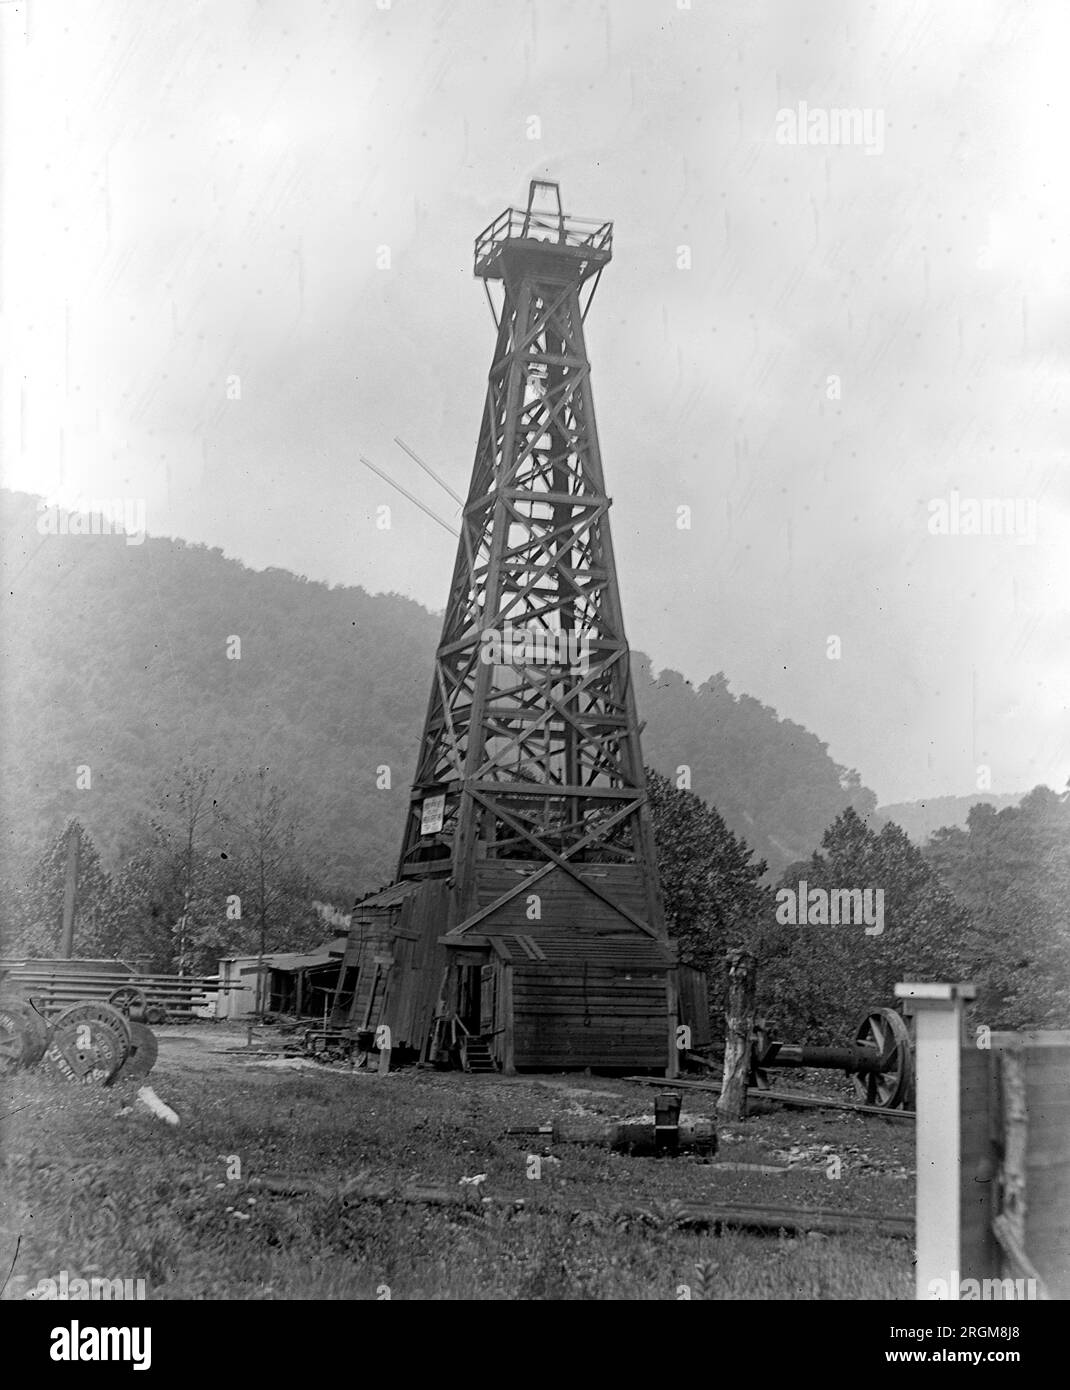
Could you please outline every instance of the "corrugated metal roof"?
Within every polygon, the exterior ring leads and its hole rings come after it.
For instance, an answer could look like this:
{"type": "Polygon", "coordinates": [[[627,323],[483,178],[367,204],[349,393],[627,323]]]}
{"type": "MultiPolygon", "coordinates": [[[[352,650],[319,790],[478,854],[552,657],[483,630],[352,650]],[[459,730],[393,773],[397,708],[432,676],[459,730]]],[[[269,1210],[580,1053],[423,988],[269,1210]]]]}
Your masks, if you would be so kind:
{"type": "Polygon", "coordinates": [[[419,890],[419,883],[412,880],[403,880],[384,889],[355,904],[353,911],[353,926],[363,909],[372,908],[380,909],[399,905],[419,890]]]}
{"type": "MultiPolygon", "coordinates": [[[[267,952],[264,960],[274,968],[286,969],[303,968],[305,963],[326,964],[335,963],[345,954],[348,938],[344,936],[338,936],[318,946],[312,952],[267,952]],[[295,966],[294,961],[304,962],[304,964],[295,966]],[[278,962],[288,962],[283,965],[278,962]]],[[[255,954],[221,956],[220,962],[256,962],[259,957],[255,954]]]]}
{"type": "Polygon", "coordinates": [[[325,953],[309,954],[285,953],[277,953],[265,956],[265,962],[270,969],[286,972],[293,972],[308,968],[312,968],[337,964],[337,958],[332,958],[325,953]]]}
{"type": "Polygon", "coordinates": [[[343,935],[334,938],[316,947],[313,953],[319,955],[324,954],[338,958],[344,955],[349,939],[347,935],[343,935]]]}
{"type": "MultiPolygon", "coordinates": [[[[325,948],[312,953],[285,952],[281,953],[265,953],[263,960],[266,968],[271,970],[294,971],[309,968],[337,965],[342,954],[341,950],[329,953],[325,948]]],[[[258,955],[225,957],[220,959],[220,965],[233,964],[243,969],[256,968],[259,959],[258,955]]]]}

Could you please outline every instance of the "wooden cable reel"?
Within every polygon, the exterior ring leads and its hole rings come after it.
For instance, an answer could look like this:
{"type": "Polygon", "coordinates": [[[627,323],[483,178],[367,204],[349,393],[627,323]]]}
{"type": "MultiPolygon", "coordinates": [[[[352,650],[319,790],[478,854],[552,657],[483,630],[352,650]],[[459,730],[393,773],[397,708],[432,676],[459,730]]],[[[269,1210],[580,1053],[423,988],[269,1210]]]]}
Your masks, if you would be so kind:
{"type": "Polygon", "coordinates": [[[121,1012],[108,1003],[87,1002],[74,1005],[60,1013],[52,1026],[51,1039],[44,1055],[44,1066],[53,1074],[79,1084],[110,1085],[124,1064],[131,1051],[130,1026],[121,1012]]]}
{"type": "Polygon", "coordinates": [[[143,1077],[147,1075],[157,1060],[158,1052],[158,1043],[154,1034],[148,1026],[141,1022],[133,1021],[129,1025],[131,1040],[131,1048],[130,1053],[121,1070],[122,1080],[131,1077],[143,1077]]]}
{"type": "Polygon", "coordinates": [[[44,1018],[30,1002],[17,995],[0,996],[0,1075],[22,1067],[33,1067],[42,1058],[49,1040],[49,1028],[44,1018]]]}
{"type": "Polygon", "coordinates": [[[21,1067],[25,1048],[24,1027],[21,1013],[7,1007],[6,1002],[0,1009],[0,1076],[9,1074],[21,1067]]]}
{"type": "Polygon", "coordinates": [[[144,994],[135,987],[124,987],[112,993],[111,1002],[84,1001],[61,1011],[50,1027],[33,1002],[15,994],[0,996],[0,1076],[35,1066],[43,1060],[45,1070],[75,1084],[109,1085],[118,1076],[145,1077],[158,1059],[158,1044],[155,1036],[142,1020],[148,1011],[144,994]]]}

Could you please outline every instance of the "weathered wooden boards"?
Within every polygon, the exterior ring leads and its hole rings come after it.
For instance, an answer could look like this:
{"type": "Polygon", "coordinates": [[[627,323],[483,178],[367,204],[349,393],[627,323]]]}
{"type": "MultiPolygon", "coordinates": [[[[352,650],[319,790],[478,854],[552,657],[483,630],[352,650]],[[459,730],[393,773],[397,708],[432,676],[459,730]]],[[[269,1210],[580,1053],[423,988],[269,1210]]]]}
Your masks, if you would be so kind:
{"type": "MultiPolygon", "coordinates": [[[[538,894],[540,921],[548,923],[570,924],[578,935],[625,929],[632,925],[595,893],[595,889],[608,896],[623,909],[641,917],[645,909],[646,893],[641,870],[637,866],[601,864],[577,867],[578,879],[558,868],[552,868],[531,885],[531,892],[538,894]]],[[[476,905],[484,909],[542,866],[541,860],[492,861],[477,865],[475,872],[476,905]]],[[[530,932],[533,926],[527,891],[522,891],[498,908],[474,929],[485,933],[490,921],[499,932],[530,932]]]]}
{"type": "Polygon", "coordinates": [[[960,1087],[961,1203],[961,1278],[1008,1278],[1033,1282],[1034,1297],[1070,1298],[1070,1033],[1046,1035],[992,1034],[991,1048],[963,1047],[961,1055],[960,1087]]]}
{"type": "Polygon", "coordinates": [[[690,1028],[690,1039],[683,1042],[683,1049],[678,1045],[678,1052],[689,1047],[696,1049],[708,1048],[712,1041],[708,1000],[707,978],[704,971],[692,966],[681,964],[676,969],[677,983],[678,1021],[690,1028]]]}
{"type": "Polygon", "coordinates": [[[421,1052],[430,1033],[446,964],[446,950],[437,941],[447,917],[448,888],[443,879],[395,885],[356,907],[345,956],[340,966],[340,980],[356,978],[351,1001],[338,1000],[331,1013],[331,1027],[373,1032],[383,1024],[391,1029],[391,1045],[421,1052]]]}
{"type": "Polygon", "coordinates": [[[592,964],[551,949],[551,959],[539,963],[530,961],[513,965],[513,999],[516,1065],[539,1067],[578,1066],[664,1067],[666,1050],[666,964],[645,963],[640,957],[630,964],[625,953],[617,964],[596,955],[592,964]]]}
{"type": "Polygon", "coordinates": [[[1001,1136],[1002,1160],[993,1229],[1001,1249],[1003,1270],[1009,1277],[1039,1280],[1038,1295],[1059,1299],[1070,1298],[1070,1032],[1052,1032],[1046,1035],[1028,1034],[1020,1035],[993,1034],[990,1055],[996,1074],[990,1081],[990,1107],[1000,1106],[997,1131],[1001,1136]]]}
{"type": "MultiPolygon", "coordinates": [[[[675,1025],[686,1021],[704,1038],[707,1027],[704,980],[689,981],[687,1013],[683,1018],[677,994],[675,953],[669,943],[647,936],[568,876],[556,871],[539,880],[535,917],[509,907],[489,914],[471,931],[452,938],[446,928],[456,907],[444,878],[397,884],[356,906],[341,974],[354,992],[331,1011],[331,1027],[373,1032],[381,1023],[390,1026],[393,1047],[408,1048],[428,1060],[439,1060],[441,1047],[429,1048],[436,1018],[460,1019],[469,1033],[485,1036],[495,1065],[503,1070],[614,1067],[663,1071],[676,1059],[675,1025]]],[[[492,903],[504,887],[535,871],[536,861],[479,865],[476,876],[480,897],[492,903]]],[[[642,887],[633,866],[597,865],[584,870],[607,890],[639,908],[642,887]]]]}
{"type": "Polygon", "coordinates": [[[967,1029],[965,1009],[977,991],[969,982],[907,982],[896,985],[896,993],[916,1016],[917,1090],[916,1296],[920,1299],[987,1297],[1037,1299],[1070,1297],[1070,1032],[1016,1034],[967,1029]]]}
{"type": "MultiPolygon", "coordinates": [[[[678,1016],[673,976],[675,956],[668,944],[637,932],[581,887],[559,882],[553,916],[540,896],[538,919],[491,914],[474,931],[451,939],[446,931],[451,907],[447,881],[426,879],[418,883],[398,884],[357,906],[342,970],[352,980],[353,999],[331,1013],[331,1027],[373,1031],[382,1023],[390,1027],[393,1047],[407,1047],[426,1057],[436,1017],[459,1018],[470,1033],[487,1035],[495,1064],[505,1070],[611,1066],[664,1070],[678,1016]]],[[[516,871],[496,864],[487,873],[494,889],[506,873],[516,882],[516,871]]],[[[634,870],[624,867],[625,888],[635,893],[634,870]]],[[[610,866],[598,872],[609,881],[616,871],[610,866]]]]}
{"type": "MultiPolygon", "coordinates": [[[[494,910],[453,945],[488,949],[503,1004],[498,1022],[503,1034],[497,1048],[500,1062],[508,1067],[549,1069],[610,1066],[665,1069],[670,1049],[669,1027],[678,1020],[674,980],[675,954],[667,943],[638,930],[628,916],[609,905],[608,898],[636,917],[643,914],[645,888],[637,866],[600,864],[578,868],[579,880],[556,868],[543,875],[533,887],[494,910]]],[[[492,904],[521,877],[533,875],[540,866],[535,860],[480,864],[474,873],[479,906],[492,904]]]]}

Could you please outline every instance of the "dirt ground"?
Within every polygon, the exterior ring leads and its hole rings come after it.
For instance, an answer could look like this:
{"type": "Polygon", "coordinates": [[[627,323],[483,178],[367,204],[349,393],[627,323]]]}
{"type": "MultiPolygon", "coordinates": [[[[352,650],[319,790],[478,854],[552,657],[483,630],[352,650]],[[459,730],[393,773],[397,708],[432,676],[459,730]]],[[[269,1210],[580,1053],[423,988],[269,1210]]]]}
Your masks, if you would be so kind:
{"type": "MultiPolygon", "coordinates": [[[[798,1109],[753,1098],[745,1124],[719,1124],[719,1152],[711,1167],[745,1162],[826,1173],[834,1156],[856,1176],[882,1176],[898,1184],[889,1191],[889,1211],[905,1212],[904,1194],[912,1199],[914,1170],[914,1125],[840,1110],[798,1109]]],[[[294,1038],[271,1025],[252,1028],[230,1022],[157,1027],[159,1054],[150,1082],[165,1099],[167,1078],[206,1074],[243,1075],[247,1084],[270,1088],[283,1073],[300,1073],[358,1084],[379,1079],[377,1072],[323,1064],[307,1058],[283,1055],[294,1038]]],[[[652,1115],[655,1088],[612,1077],[574,1073],[507,1076],[477,1076],[403,1068],[392,1074],[477,1093],[484,1107],[511,1116],[512,1125],[544,1124],[558,1114],[586,1114],[618,1119],[652,1115]]],[[[852,1100],[850,1085],[836,1073],[797,1072],[778,1075],[776,1090],[852,1100]]],[[[684,1089],[683,1114],[716,1117],[717,1094],[684,1089]]]]}
{"type": "MultiPolygon", "coordinates": [[[[290,1038],[277,1027],[256,1028],[250,1045],[241,1025],[202,1022],[156,1028],[160,1055],[147,1083],[179,1120],[174,1126],[153,1115],[138,1095],[143,1079],[119,1080],[110,1088],[72,1086],[34,1069],[0,1083],[4,1137],[0,1207],[0,1262],[12,1262],[18,1278],[3,1297],[61,1270],[145,1279],[151,1298],[382,1298],[523,1300],[910,1298],[912,1241],[889,1234],[786,1235],[694,1226],[694,1206],[733,1203],[911,1218],[913,1210],[913,1124],[836,1110],[792,1109],[758,1100],[744,1122],[718,1125],[718,1152],[665,1160],[611,1151],[604,1143],[560,1143],[537,1128],[566,1116],[652,1117],[656,1087],[587,1073],[505,1077],[405,1067],[386,1074],[280,1055],[290,1038]],[[412,1191],[448,1194],[429,1202],[412,1191]]],[[[814,1073],[791,1078],[799,1088],[848,1095],[843,1078],[814,1073]]],[[[684,1090],[684,1115],[716,1117],[716,1093],[684,1090]]]]}

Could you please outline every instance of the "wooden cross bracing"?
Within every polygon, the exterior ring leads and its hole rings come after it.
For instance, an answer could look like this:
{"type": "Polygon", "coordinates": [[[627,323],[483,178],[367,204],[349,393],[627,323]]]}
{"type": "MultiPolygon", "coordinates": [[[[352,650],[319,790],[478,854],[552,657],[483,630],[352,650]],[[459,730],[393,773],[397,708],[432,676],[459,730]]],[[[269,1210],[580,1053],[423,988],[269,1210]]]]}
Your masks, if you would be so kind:
{"type": "MultiPolygon", "coordinates": [[[[637,723],[609,523],[610,498],[606,493],[594,411],[581,291],[610,258],[612,224],[581,223],[557,209],[550,214],[533,211],[534,184],[526,213],[499,217],[477,242],[476,273],[502,283],[503,294],[482,419],[403,840],[398,877],[447,873],[459,884],[463,903],[476,859],[537,859],[540,877],[555,868],[575,878],[591,862],[640,865],[648,888],[645,913],[612,905],[644,932],[664,936],[637,723]],[[422,810],[427,797],[445,797],[440,827],[427,834],[422,810]]],[[[584,877],[584,885],[597,896],[606,894],[584,877]]],[[[468,930],[472,912],[454,930],[468,930]]]]}

